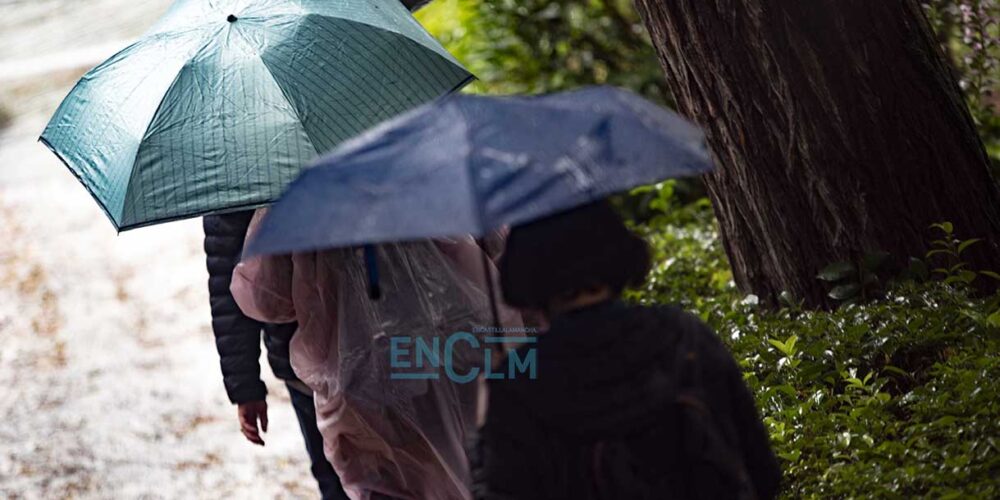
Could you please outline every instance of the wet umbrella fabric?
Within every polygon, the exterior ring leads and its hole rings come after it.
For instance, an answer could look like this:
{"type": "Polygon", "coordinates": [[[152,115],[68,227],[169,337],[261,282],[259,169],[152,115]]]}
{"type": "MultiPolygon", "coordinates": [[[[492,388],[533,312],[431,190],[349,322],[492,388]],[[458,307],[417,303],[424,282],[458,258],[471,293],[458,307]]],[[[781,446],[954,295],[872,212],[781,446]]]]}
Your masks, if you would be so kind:
{"type": "Polygon", "coordinates": [[[178,0],[147,35],[86,74],[64,100],[40,138],[84,184],[119,230],[205,214],[258,207],[274,201],[307,164],[322,153],[375,124],[463,86],[472,76],[419,25],[399,0],[178,0]]]}
{"type": "Polygon", "coordinates": [[[695,175],[710,170],[711,164],[700,130],[677,115],[627,91],[606,87],[594,87],[566,93],[534,97],[493,97],[455,95],[414,110],[349,141],[302,174],[269,213],[246,255],[277,254],[367,244],[469,234],[481,236],[498,227],[532,221],[629,189],[670,178],[695,175]]]}

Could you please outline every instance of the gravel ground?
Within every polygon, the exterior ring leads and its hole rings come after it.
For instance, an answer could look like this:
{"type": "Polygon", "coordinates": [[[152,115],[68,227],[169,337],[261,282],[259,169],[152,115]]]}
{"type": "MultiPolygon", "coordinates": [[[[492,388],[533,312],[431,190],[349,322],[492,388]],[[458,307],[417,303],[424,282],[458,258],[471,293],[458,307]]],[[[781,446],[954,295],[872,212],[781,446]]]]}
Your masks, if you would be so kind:
{"type": "Polygon", "coordinates": [[[0,422],[0,498],[307,498],[316,496],[296,420],[283,387],[264,370],[271,393],[271,430],[264,448],[245,443],[223,390],[210,325],[199,221],[185,221],[117,235],[93,200],[62,165],[35,140],[53,110],[88,63],[79,58],[139,34],[162,11],[167,2],[37,0],[31,2],[0,0],[0,67],[14,67],[31,56],[45,57],[47,67],[0,81],[0,103],[15,119],[0,135],[0,422]]]}

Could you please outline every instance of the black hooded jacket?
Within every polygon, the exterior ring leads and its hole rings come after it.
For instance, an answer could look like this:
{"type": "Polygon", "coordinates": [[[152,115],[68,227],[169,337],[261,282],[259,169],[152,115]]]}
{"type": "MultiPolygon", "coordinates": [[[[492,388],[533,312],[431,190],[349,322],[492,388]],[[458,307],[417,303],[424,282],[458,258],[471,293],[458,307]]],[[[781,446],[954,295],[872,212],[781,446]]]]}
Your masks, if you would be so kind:
{"type": "Polygon", "coordinates": [[[262,330],[269,363],[276,377],[283,380],[296,380],[289,359],[289,343],[296,328],[296,324],[276,325],[264,324],[248,317],[242,313],[230,291],[232,273],[241,256],[244,240],[254,211],[245,211],[228,214],[204,216],[203,225],[205,234],[204,247],[209,275],[208,285],[210,296],[213,330],[220,359],[224,383],[230,401],[236,403],[263,400],[267,392],[264,384],[261,380],[259,362],[262,330]]]}
{"type": "Polygon", "coordinates": [[[709,410],[733,458],[739,455],[757,499],[774,498],[781,475],[755,404],[730,353],[712,331],[697,318],[674,308],[647,308],[610,301],[555,317],[549,331],[519,350],[521,359],[527,358],[529,348],[535,347],[537,378],[533,380],[523,375],[507,380],[489,381],[489,413],[480,437],[475,475],[475,495],[481,499],[628,499],[712,498],[714,485],[689,477],[690,458],[677,453],[684,438],[679,419],[671,417],[678,392],[672,378],[680,334],[688,335],[686,345],[697,354],[702,387],[709,410]]]}

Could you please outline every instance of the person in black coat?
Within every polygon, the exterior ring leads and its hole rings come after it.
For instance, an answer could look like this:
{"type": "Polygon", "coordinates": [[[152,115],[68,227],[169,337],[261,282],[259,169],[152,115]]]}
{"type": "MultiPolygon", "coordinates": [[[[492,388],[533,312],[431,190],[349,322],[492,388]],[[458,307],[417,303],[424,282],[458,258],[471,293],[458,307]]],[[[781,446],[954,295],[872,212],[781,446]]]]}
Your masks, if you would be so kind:
{"type": "Polygon", "coordinates": [[[474,492],[479,499],[656,499],[775,498],[781,474],[752,397],[731,354],[713,332],[696,317],[673,307],[645,307],[624,304],[619,298],[624,287],[643,283],[651,263],[645,241],[630,232],[609,204],[601,202],[512,229],[499,267],[505,302],[520,309],[540,311],[550,324],[548,330],[516,351],[521,361],[535,355],[536,377],[521,375],[514,378],[488,380],[489,406],[477,449],[474,492]]]}
{"type": "Polygon", "coordinates": [[[241,431],[248,440],[259,445],[265,445],[259,433],[268,427],[266,396],[267,390],[260,376],[259,356],[262,331],[269,364],[276,377],[285,382],[302,432],[311,462],[311,472],[317,481],[324,500],[348,498],[338,477],[324,455],[322,438],[317,427],[312,391],[296,378],[289,361],[289,343],[296,328],[295,324],[276,325],[264,324],[245,316],[239,308],[230,291],[230,284],[233,270],[240,259],[248,226],[253,215],[253,210],[228,214],[207,216],[202,220],[205,234],[204,246],[209,274],[209,286],[213,330],[219,355],[225,389],[231,402],[237,405],[241,431]]]}

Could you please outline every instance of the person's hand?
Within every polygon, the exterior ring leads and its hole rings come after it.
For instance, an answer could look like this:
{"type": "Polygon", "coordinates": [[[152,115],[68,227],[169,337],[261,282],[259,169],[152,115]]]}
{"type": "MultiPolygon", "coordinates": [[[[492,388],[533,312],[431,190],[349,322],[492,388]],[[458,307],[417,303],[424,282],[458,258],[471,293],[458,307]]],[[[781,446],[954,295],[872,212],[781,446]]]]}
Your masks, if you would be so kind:
{"type": "Polygon", "coordinates": [[[267,406],[266,401],[260,400],[239,404],[237,408],[241,431],[248,441],[262,446],[266,445],[260,435],[261,431],[266,433],[268,425],[267,406]],[[258,430],[258,419],[261,427],[258,430]]]}

